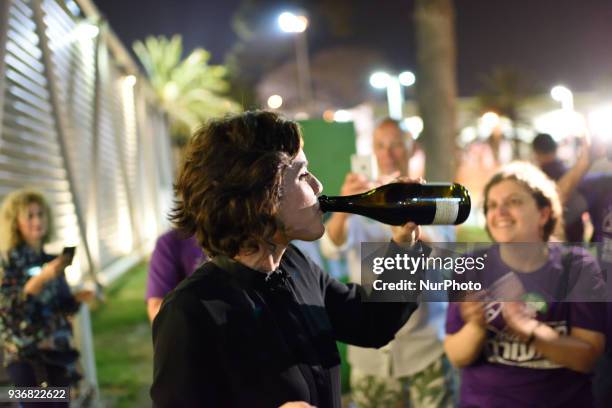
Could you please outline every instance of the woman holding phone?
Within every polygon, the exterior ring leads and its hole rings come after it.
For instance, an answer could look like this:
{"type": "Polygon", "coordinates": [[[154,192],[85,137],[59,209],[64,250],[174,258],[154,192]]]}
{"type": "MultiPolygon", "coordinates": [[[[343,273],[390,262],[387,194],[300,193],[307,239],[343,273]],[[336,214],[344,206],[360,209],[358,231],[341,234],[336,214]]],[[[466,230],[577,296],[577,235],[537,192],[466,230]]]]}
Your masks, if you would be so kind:
{"type": "Polygon", "coordinates": [[[50,239],[53,231],[50,206],[40,192],[29,190],[18,190],[8,195],[3,202],[0,211],[0,338],[9,375],[14,385],[20,387],[40,386],[43,382],[50,386],[68,386],[81,378],[75,367],[79,354],[72,346],[72,329],[68,317],[78,311],[80,302],[91,298],[92,292],[86,291],[72,295],[64,275],[64,270],[72,261],[74,249],[66,248],[60,256],[46,254],[42,246],[50,239]]]}

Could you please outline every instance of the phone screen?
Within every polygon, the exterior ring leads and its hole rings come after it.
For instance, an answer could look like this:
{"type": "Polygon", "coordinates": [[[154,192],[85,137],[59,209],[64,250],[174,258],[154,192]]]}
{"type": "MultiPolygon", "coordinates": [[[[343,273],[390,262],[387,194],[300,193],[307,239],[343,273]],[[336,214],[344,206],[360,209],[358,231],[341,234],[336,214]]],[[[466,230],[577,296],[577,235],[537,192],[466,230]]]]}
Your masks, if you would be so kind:
{"type": "Polygon", "coordinates": [[[374,181],[376,178],[376,174],[374,160],[372,155],[362,155],[353,154],[351,157],[351,172],[362,175],[369,181],[374,181]]]}
{"type": "Polygon", "coordinates": [[[42,270],[42,267],[40,266],[35,266],[28,268],[27,271],[26,270],[28,276],[32,277],[36,276],[40,274],[42,270]]]}
{"type": "Polygon", "coordinates": [[[77,248],[73,246],[71,247],[64,247],[62,253],[69,261],[71,264],[74,257],[76,249],[77,248]]]}

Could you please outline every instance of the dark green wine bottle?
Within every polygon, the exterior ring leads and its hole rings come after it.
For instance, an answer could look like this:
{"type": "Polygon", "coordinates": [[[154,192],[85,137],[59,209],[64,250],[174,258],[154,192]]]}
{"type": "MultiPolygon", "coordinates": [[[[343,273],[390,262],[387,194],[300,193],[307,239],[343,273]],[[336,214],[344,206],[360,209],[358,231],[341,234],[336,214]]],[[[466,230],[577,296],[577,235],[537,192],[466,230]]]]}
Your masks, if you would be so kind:
{"type": "Polygon", "coordinates": [[[452,183],[435,183],[425,184],[396,182],[378,187],[362,194],[330,197],[323,195],[319,197],[320,209],[324,212],[342,212],[362,215],[389,225],[402,225],[410,221],[420,225],[443,224],[462,224],[469,215],[471,207],[471,200],[467,189],[460,184],[452,183]]]}

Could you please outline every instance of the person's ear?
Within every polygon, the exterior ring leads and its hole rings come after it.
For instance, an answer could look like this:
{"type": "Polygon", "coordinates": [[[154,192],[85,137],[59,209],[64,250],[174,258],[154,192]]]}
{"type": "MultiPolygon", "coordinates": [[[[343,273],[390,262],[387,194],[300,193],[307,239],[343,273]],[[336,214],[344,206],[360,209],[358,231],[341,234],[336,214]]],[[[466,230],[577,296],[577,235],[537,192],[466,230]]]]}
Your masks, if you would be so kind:
{"type": "Polygon", "coordinates": [[[539,225],[543,227],[549,220],[552,216],[552,211],[551,207],[547,206],[548,207],[541,208],[540,211],[540,216],[539,225]]]}

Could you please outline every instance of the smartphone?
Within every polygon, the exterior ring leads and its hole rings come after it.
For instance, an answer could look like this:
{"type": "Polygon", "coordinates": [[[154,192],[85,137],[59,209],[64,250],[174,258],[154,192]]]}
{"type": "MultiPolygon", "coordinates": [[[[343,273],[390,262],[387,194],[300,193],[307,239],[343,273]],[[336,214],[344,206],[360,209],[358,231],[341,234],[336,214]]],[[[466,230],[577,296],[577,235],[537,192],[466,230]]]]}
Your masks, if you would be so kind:
{"type": "Polygon", "coordinates": [[[364,155],[352,154],[351,157],[351,172],[363,175],[367,180],[372,181],[376,181],[376,169],[374,161],[374,157],[371,155],[364,155]]]}
{"type": "Polygon", "coordinates": [[[28,276],[33,277],[39,275],[42,271],[42,267],[40,266],[34,266],[29,268],[28,268],[26,272],[28,276]]]}
{"type": "Polygon", "coordinates": [[[69,247],[64,247],[62,253],[62,254],[68,261],[69,266],[72,262],[75,254],[76,248],[75,246],[71,246],[69,247]]]}

